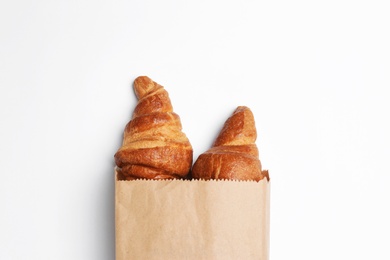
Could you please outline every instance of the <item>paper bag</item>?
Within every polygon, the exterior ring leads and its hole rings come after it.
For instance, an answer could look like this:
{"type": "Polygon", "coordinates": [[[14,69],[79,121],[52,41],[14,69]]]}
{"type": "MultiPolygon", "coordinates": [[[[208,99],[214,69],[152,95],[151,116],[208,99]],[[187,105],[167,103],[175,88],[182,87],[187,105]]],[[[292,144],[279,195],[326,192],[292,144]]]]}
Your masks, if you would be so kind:
{"type": "Polygon", "coordinates": [[[145,259],[254,259],[269,260],[269,226],[270,186],[269,181],[265,179],[259,182],[248,181],[196,180],[140,180],[126,181],[118,180],[115,174],[116,260],[145,259]]]}

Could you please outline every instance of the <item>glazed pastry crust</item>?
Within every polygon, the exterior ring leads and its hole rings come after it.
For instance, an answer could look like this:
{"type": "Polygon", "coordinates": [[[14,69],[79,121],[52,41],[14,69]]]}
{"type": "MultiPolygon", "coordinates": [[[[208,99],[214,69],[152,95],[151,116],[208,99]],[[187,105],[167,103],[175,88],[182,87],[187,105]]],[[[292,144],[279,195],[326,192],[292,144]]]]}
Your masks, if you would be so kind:
{"type": "Polygon", "coordinates": [[[145,76],[141,76],[136,79],[134,83],[134,89],[139,101],[133,112],[132,120],[125,127],[123,142],[122,146],[117,152],[114,157],[118,172],[122,179],[130,180],[143,178],[148,179],[161,179],[184,178],[188,176],[192,163],[193,149],[187,137],[182,131],[182,127],[180,118],[173,110],[171,102],[167,91],[160,85],[145,76]]]}
{"type": "Polygon", "coordinates": [[[196,179],[203,179],[207,180],[212,179],[247,180],[259,181],[265,178],[269,179],[268,171],[263,171],[261,163],[259,159],[259,154],[258,149],[255,143],[257,136],[253,114],[249,108],[244,106],[239,106],[227,120],[211,148],[199,156],[192,169],[192,177],[196,179]]]}

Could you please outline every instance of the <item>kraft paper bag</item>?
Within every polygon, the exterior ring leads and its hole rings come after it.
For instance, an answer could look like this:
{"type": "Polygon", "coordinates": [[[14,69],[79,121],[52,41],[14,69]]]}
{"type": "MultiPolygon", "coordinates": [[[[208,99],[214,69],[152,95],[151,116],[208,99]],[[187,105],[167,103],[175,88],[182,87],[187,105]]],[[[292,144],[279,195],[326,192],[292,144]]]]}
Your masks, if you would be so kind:
{"type": "Polygon", "coordinates": [[[270,185],[269,181],[265,179],[259,182],[249,181],[211,180],[136,180],[128,181],[118,180],[115,172],[116,260],[145,259],[254,259],[269,260],[270,185]]]}

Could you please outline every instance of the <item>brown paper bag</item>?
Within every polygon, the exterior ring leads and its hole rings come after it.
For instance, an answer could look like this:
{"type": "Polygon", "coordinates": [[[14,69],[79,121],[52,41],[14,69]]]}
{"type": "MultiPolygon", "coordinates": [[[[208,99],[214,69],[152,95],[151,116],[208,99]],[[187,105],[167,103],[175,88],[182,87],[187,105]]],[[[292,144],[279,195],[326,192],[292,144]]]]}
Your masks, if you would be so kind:
{"type": "Polygon", "coordinates": [[[198,180],[145,180],[119,181],[115,174],[116,248],[116,260],[145,259],[256,259],[269,260],[269,225],[270,183],[265,179],[259,182],[244,181],[198,180]]]}

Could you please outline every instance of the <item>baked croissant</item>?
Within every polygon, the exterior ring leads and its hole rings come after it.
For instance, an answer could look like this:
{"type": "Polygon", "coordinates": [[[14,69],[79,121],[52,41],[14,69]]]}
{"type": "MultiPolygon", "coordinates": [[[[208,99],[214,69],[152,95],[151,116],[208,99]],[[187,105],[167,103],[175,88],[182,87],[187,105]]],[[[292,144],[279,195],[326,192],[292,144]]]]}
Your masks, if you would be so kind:
{"type": "Polygon", "coordinates": [[[211,148],[199,156],[192,169],[192,177],[196,179],[218,179],[241,180],[247,180],[260,181],[265,177],[269,180],[268,171],[262,171],[262,166],[259,157],[258,149],[255,143],[257,136],[255,125],[254,117],[250,109],[244,106],[239,106],[227,120],[217,138],[211,148]]]}
{"type": "Polygon", "coordinates": [[[145,76],[140,76],[134,80],[134,88],[138,101],[133,113],[132,119],[126,126],[124,131],[123,144],[114,156],[119,178],[128,180],[144,178],[147,179],[162,179],[185,178],[189,173],[193,159],[193,149],[187,137],[182,131],[182,127],[180,118],[173,110],[168,93],[163,87],[145,76]]]}

